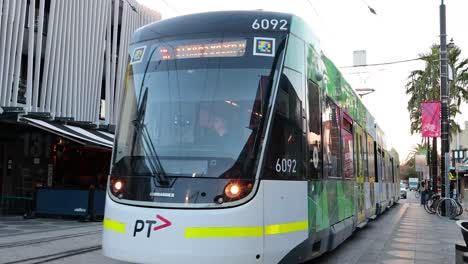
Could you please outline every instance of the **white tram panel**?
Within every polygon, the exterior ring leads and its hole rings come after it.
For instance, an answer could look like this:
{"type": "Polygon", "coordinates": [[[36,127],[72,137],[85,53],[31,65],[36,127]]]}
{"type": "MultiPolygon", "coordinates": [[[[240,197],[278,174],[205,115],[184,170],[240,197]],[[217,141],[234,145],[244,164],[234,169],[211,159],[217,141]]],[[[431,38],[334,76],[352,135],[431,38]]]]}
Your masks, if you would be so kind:
{"type": "Polygon", "coordinates": [[[103,233],[103,254],[108,257],[131,262],[146,263],[161,263],[165,264],[178,263],[263,263],[263,236],[225,237],[185,238],[186,228],[207,227],[263,227],[263,189],[261,185],[258,192],[251,201],[241,206],[225,209],[200,210],[186,209],[164,209],[129,206],[116,203],[107,196],[106,203],[105,218],[125,224],[125,231],[121,233],[105,227],[103,233]],[[157,214],[171,222],[171,226],[155,231],[151,231],[148,239],[146,228],[134,236],[135,224],[137,220],[156,220],[157,214]],[[257,255],[261,256],[257,260],[257,255]]]}
{"type": "Polygon", "coordinates": [[[265,227],[286,223],[282,228],[276,228],[276,234],[268,234],[268,229],[266,229],[265,242],[265,256],[264,263],[278,263],[285,256],[297,246],[308,238],[308,193],[308,185],[307,181],[293,181],[265,180],[261,182],[264,187],[264,211],[265,227]]]}

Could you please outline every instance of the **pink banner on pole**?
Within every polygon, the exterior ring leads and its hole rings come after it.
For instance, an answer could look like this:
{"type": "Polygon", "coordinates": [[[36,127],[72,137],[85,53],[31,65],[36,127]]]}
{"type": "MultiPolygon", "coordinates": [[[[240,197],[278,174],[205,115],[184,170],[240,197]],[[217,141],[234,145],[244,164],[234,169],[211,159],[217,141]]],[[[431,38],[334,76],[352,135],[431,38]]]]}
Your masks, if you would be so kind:
{"type": "Polygon", "coordinates": [[[421,129],[422,137],[441,137],[441,106],[440,102],[423,102],[421,105],[422,120],[422,124],[421,129]]]}

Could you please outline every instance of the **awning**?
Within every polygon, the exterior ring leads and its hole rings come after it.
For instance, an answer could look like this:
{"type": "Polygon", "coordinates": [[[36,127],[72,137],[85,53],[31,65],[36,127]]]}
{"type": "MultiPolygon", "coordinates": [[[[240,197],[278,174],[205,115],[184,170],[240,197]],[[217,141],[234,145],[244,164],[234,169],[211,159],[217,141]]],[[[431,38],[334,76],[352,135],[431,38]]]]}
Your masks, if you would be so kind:
{"type": "Polygon", "coordinates": [[[83,145],[95,145],[102,146],[108,148],[112,148],[113,146],[114,135],[113,134],[102,131],[90,129],[85,129],[80,127],[49,122],[37,119],[23,117],[21,120],[33,126],[68,139],[74,141],[83,145]]]}

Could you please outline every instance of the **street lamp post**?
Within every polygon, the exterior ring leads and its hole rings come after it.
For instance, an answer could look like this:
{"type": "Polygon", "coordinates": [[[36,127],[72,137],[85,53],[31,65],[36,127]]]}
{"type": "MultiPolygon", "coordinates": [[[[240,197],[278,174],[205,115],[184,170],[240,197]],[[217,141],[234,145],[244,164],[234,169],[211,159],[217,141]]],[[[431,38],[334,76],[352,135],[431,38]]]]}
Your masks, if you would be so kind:
{"type": "Polygon", "coordinates": [[[449,180],[448,176],[449,156],[449,112],[448,105],[449,101],[448,80],[448,69],[447,48],[446,37],[447,39],[446,30],[446,7],[443,0],[441,0],[440,11],[440,68],[441,88],[440,92],[441,110],[441,155],[443,159],[441,163],[441,174],[443,182],[442,195],[443,197],[447,197],[449,194],[449,180]]]}

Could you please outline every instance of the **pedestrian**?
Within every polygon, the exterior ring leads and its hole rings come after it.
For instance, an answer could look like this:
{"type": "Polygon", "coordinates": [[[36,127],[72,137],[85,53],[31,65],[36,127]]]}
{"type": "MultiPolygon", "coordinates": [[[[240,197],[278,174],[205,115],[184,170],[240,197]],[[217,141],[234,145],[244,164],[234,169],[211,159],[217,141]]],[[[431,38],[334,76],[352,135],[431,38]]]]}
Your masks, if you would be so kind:
{"type": "Polygon", "coordinates": [[[425,204],[426,192],[425,182],[423,180],[420,185],[419,191],[420,193],[421,201],[421,205],[424,205],[425,204]]]}
{"type": "Polygon", "coordinates": [[[456,195],[455,182],[454,180],[450,180],[450,197],[454,199],[456,199],[456,195]]]}

